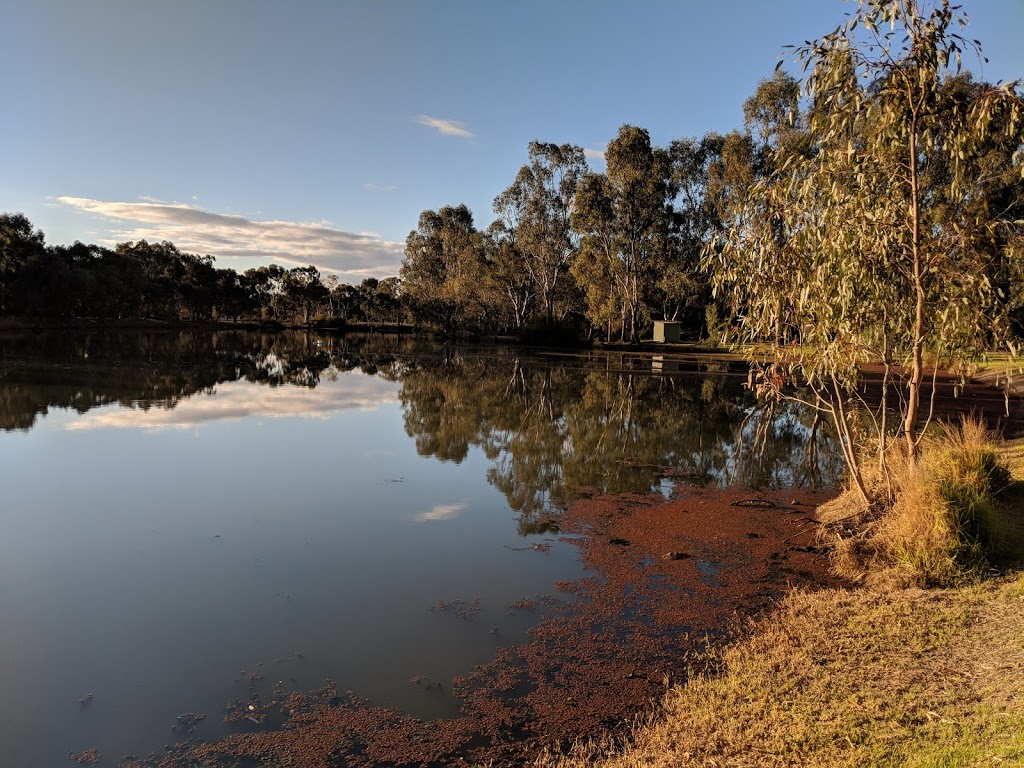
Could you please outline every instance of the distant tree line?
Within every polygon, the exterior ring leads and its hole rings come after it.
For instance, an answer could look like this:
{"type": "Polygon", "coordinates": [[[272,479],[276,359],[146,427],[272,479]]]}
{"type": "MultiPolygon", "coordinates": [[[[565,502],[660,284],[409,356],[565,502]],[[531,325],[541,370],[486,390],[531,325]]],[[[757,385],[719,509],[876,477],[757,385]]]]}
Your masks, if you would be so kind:
{"type": "MultiPolygon", "coordinates": [[[[811,294],[827,310],[834,292],[846,307],[862,307],[884,318],[873,325],[883,329],[902,293],[924,284],[902,285],[898,260],[909,199],[898,177],[868,177],[860,158],[888,151],[890,124],[904,126],[906,114],[854,110],[839,132],[828,127],[842,114],[829,91],[808,100],[796,78],[777,70],[744,104],[744,130],[676,140],[660,148],[640,126],[624,125],[605,150],[606,172],[591,172],[581,146],[530,142],[526,162],[493,203],[494,220],[481,230],[464,203],[423,211],[408,237],[399,276],[352,286],[310,267],[267,266],[241,272],[216,268],[212,257],[183,253],[170,243],[127,242],[110,249],[92,245],[49,246],[22,214],[0,214],[0,314],[27,314],[67,320],[75,317],[244,320],[306,326],[326,322],[411,323],[450,334],[513,335],[526,339],[582,338],[638,342],[656,319],[680,321],[692,337],[761,339],[784,344],[808,339],[797,321],[811,294]],[[894,295],[884,301],[858,293],[866,273],[894,295]],[[824,255],[840,249],[848,261],[831,263],[824,255]]],[[[1024,181],[1013,158],[1021,149],[1018,115],[993,118],[1006,124],[961,140],[955,119],[1000,89],[962,72],[935,75],[927,107],[930,156],[920,158],[912,199],[920,201],[916,232],[970,232],[971,264],[965,270],[994,297],[981,311],[1019,320],[1024,315],[1018,257],[1024,211],[1024,181]]],[[[833,340],[842,335],[846,314],[829,326],[816,307],[807,325],[833,340]]],[[[855,105],[886,85],[885,78],[847,90],[855,105]]],[[[953,236],[938,244],[950,253],[966,250],[953,236]]],[[[853,69],[839,61],[839,74],[853,69]]]]}
{"type": "Polygon", "coordinates": [[[306,326],[326,322],[394,324],[403,322],[407,316],[400,302],[397,278],[367,278],[358,285],[343,284],[336,276],[323,277],[315,266],[288,268],[275,264],[238,272],[229,268],[216,268],[213,257],[183,252],[169,242],[123,242],[111,248],[77,242],[70,246],[46,245],[43,234],[21,213],[4,213],[0,215],[0,315],[22,315],[62,322],[89,317],[100,321],[140,319],[175,321],[227,320],[306,326]]]}

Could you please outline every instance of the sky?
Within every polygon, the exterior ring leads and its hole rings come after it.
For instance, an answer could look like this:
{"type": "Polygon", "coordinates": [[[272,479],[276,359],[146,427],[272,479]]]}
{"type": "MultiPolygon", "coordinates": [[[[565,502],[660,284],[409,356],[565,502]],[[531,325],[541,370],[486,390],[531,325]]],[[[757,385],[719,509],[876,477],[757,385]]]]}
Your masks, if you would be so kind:
{"type": "MultiPolygon", "coordinates": [[[[654,144],[742,127],[742,103],[773,70],[784,44],[798,44],[831,31],[853,7],[839,0],[275,0],[0,0],[0,81],[4,94],[0,117],[0,211],[23,212],[55,244],[169,240],[185,251],[215,256],[217,265],[241,270],[261,264],[314,265],[349,282],[398,274],[405,239],[422,211],[465,202],[481,229],[491,223],[493,199],[512,182],[532,140],[581,145],[594,170],[604,170],[601,152],[623,123],[647,128],[654,144]]],[[[981,40],[988,65],[969,57],[964,63],[989,81],[1024,78],[1024,0],[962,0],[972,22],[968,34],[981,40]]]]}

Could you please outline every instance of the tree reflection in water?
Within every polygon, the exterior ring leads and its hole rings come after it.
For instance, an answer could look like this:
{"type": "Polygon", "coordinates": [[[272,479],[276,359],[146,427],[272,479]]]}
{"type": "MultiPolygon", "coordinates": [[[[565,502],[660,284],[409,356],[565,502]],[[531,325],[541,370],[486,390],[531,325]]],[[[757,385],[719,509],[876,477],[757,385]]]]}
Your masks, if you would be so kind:
{"type": "Polygon", "coordinates": [[[819,486],[837,481],[841,467],[831,434],[814,412],[797,404],[757,404],[736,379],[723,374],[665,376],[551,366],[517,357],[499,361],[464,355],[436,364],[422,362],[404,372],[401,379],[406,431],[414,439],[421,454],[457,462],[466,457],[470,445],[479,446],[491,462],[488,478],[520,516],[520,531],[525,534],[554,527],[563,504],[583,491],[651,493],[660,489],[667,478],[703,484],[766,486],[804,485],[819,486]]]}
{"type": "Polygon", "coordinates": [[[489,459],[488,479],[518,515],[522,534],[555,529],[564,503],[583,492],[657,492],[675,479],[702,484],[768,486],[832,484],[842,469],[832,434],[814,412],[796,404],[758,404],[727,369],[673,374],[629,369],[601,354],[555,362],[497,346],[481,350],[439,347],[415,337],[357,336],[330,337],[304,333],[168,332],[13,336],[0,339],[0,429],[28,430],[53,407],[79,411],[112,404],[138,409],[173,408],[184,399],[211,393],[218,384],[242,380],[270,387],[296,386],[311,389],[353,370],[399,382],[405,429],[421,455],[458,463],[476,446],[489,459]]]}

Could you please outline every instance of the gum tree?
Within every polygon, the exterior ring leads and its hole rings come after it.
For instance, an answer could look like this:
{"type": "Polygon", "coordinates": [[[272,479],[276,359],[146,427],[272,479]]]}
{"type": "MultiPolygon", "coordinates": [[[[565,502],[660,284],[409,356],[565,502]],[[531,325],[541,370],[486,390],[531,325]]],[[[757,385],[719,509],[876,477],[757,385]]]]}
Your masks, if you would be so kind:
{"type": "Polygon", "coordinates": [[[534,141],[529,144],[529,162],[521,167],[513,184],[494,200],[493,208],[501,223],[504,240],[515,245],[502,256],[516,255],[519,267],[529,278],[547,323],[554,320],[556,302],[577,252],[577,238],[570,224],[570,216],[575,204],[577,186],[586,169],[584,153],[580,147],[569,144],[559,145],[534,141]]]}
{"type": "Polygon", "coordinates": [[[1021,161],[1022,109],[1020,81],[973,89],[950,89],[945,86],[960,68],[961,54],[980,52],[980,43],[960,35],[967,16],[946,0],[860,0],[848,20],[833,32],[794,50],[802,69],[807,141],[775,147],[771,174],[758,179],[736,205],[729,229],[705,257],[716,290],[735,309],[739,341],[750,343],[759,392],[780,397],[788,384],[800,380],[813,392],[815,406],[831,414],[840,433],[852,481],[869,503],[859,464],[869,434],[875,441],[884,477],[892,427],[886,416],[895,392],[902,438],[911,461],[915,461],[929,408],[921,392],[940,367],[961,368],[1005,337],[1007,303],[993,279],[995,261],[1019,248],[1022,222],[1005,216],[1008,209],[978,206],[978,190],[987,183],[979,157],[994,142],[1015,148],[1014,161],[1021,161]],[[858,433],[853,413],[862,402],[857,391],[858,371],[869,363],[884,370],[882,406],[872,411],[873,430],[858,433]]]}
{"type": "Polygon", "coordinates": [[[672,247],[673,210],[671,204],[676,192],[672,175],[672,161],[668,150],[652,146],[648,131],[625,124],[608,146],[606,152],[607,174],[587,173],[581,179],[572,216],[572,226],[581,235],[581,251],[596,263],[588,269],[575,269],[574,273],[588,300],[588,314],[595,323],[610,320],[610,311],[616,307],[621,314],[623,337],[637,343],[642,326],[649,318],[652,289],[672,247]]]}

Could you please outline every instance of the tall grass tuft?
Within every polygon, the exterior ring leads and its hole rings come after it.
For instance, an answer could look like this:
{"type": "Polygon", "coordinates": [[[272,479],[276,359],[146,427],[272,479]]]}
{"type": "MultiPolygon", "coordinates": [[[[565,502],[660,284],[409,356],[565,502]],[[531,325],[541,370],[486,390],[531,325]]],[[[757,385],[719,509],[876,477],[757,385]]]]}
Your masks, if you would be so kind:
{"type": "Polygon", "coordinates": [[[1013,546],[1013,529],[995,497],[1010,481],[1009,472],[1002,463],[991,435],[980,421],[965,418],[958,425],[944,426],[924,439],[916,467],[910,464],[900,444],[894,445],[888,463],[888,478],[875,464],[864,474],[873,498],[878,500],[868,509],[856,493],[848,492],[819,509],[823,540],[833,545],[833,566],[839,574],[853,579],[930,586],[952,586],[976,580],[987,570],[991,558],[999,557],[1013,546]]]}

